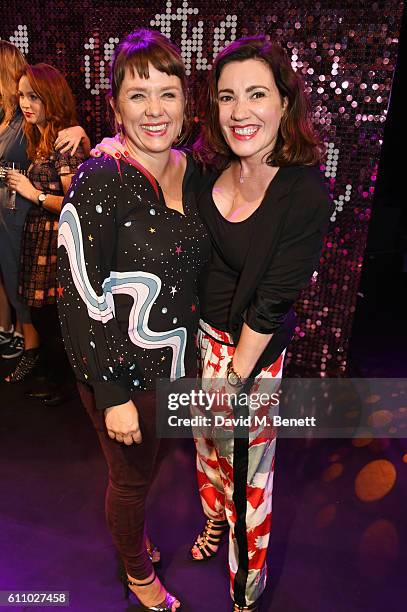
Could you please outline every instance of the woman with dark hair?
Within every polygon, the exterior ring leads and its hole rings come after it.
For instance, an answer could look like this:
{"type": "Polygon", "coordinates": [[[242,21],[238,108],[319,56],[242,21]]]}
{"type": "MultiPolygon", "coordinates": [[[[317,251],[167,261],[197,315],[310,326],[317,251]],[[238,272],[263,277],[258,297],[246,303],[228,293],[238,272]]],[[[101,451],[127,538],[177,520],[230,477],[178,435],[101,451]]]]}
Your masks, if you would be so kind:
{"type": "MultiPolygon", "coordinates": [[[[26,350],[36,349],[39,345],[39,337],[32,323],[30,307],[18,298],[18,273],[22,235],[26,216],[33,203],[19,193],[10,191],[4,179],[8,170],[14,166],[24,172],[28,169],[27,144],[23,128],[24,118],[18,103],[17,88],[19,76],[26,66],[25,58],[16,46],[7,41],[0,40],[0,176],[4,180],[0,180],[0,275],[3,279],[6,295],[15,312],[15,325],[3,325],[4,329],[0,329],[0,345],[2,357],[9,359],[20,356],[26,350]]],[[[72,151],[74,153],[81,140],[85,138],[85,146],[89,152],[89,141],[81,127],[75,126],[64,130],[59,134],[55,146],[63,146],[62,152],[72,151]]],[[[17,382],[23,379],[19,376],[13,376],[12,381],[17,382]]]]}
{"type": "MultiPolygon", "coordinates": [[[[295,323],[293,305],[315,270],[331,210],[317,165],[323,150],[313,131],[301,80],[292,67],[284,50],[263,36],[239,39],[226,47],[215,60],[202,106],[202,131],[194,147],[195,156],[205,168],[200,187],[199,209],[212,240],[212,258],[202,277],[200,289],[201,317],[198,341],[201,357],[201,374],[205,387],[218,384],[235,394],[261,387],[274,390],[282,373],[285,350],[293,334],[295,323]]],[[[260,429],[242,438],[196,438],[199,491],[207,523],[191,550],[193,561],[208,560],[216,554],[222,534],[229,528],[229,565],[234,611],[256,610],[266,582],[266,555],[270,532],[272,491],[276,439],[274,433],[260,429]]],[[[97,149],[116,155],[124,152],[118,141],[106,139],[97,149]]]]}
{"type": "Polygon", "coordinates": [[[80,145],[74,155],[55,151],[54,144],[59,131],[77,124],[75,105],[73,95],[65,78],[58,70],[47,64],[38,64],[33,66],[26,65],[22,70],[18,82],[18,92],[20,108],[24,116],[23,131],[27,145],[27,158],[33,160],[26,174],[13,169],[7,172],[7,187],[32,204],[26,215],[21,247],[18,295],[23,304],[31,311],[35,330],[39,336],[33,347],[27,347],[15,369],[6,380],[10,382],[18,382],[26,377],[40,360],[40,343],[42,343],[43,369],[48,382],[40,391],[33,390],[32,394],[46,400],[56,399],[56,382],[64,377],[66,365],[56,308],[57,291],[56,278],[58,220],[64,194],[68,189],[73,175],[84,158],[84,153],[80,145]]]}
{"type": "MultiPolygon", "coordinates": [[[[229,391],[247,390],[246,381],[265,390],[276,389],[274,380],[281,377],[285,350],[293,334],[295,323],[293,305],[317,266],[324,234],[330,215],[330,205],[318,171],[315,167],[321,156],[321,147],[313,132],[301,81],[282,48],[261,36],[237,40],[220,52],[210,73],[201,134],[194,148],[197,158],[207,167],[217,171],[200,197],[200,211],[212,238],[212,259],[201,285],[201,317],[198,341],[201,353],[202,379],[224,380],[229,391]]],[[[230,528],[229,563],[234,610],[256,610],[266,582],[266,555],[271,522],[272,490],[276,437],[260,427],[242,439],[196,439],[198,480],[203,508],[208,520],[191,551],[194,561],[206,560],[216,553],[223,530],[230,528]]]]}
{"type": "Polygon", "coordinates": [[[209,253],[209,241],[199,217],[195,198],[197,173],[192,159],[172,146],[180,141],[187,127],[187,86],[184,66],[178,49],[161,33],[140,29],[132,33],[116,47],[112,61],[110,102],[124,143],[123,160],[106,157],[85,162],[74,180],[61,215],[59,237],[60,252],[59,281],[61,288],[59,311],[66,348],[79,383],[81,397],[95,427],[109,467],[109,481],[106,497],[107,522],[125,567],[125,582],[148,610],[175,611],[181,603],[166,591],[156,575],[146,548],[145,521],[145,503],[154,473],[159,443],[155,435],[156,378],[175,380],[187,374],[196,376],[196,353],[194,337],[198,325],[197,277],[209,253]]]}

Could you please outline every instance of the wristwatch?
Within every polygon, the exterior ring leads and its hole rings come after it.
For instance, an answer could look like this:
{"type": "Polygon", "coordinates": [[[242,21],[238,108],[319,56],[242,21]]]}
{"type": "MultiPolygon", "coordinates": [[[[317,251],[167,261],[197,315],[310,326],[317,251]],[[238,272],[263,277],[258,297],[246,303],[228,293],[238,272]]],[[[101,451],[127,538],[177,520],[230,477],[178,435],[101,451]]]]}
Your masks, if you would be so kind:
{"type": "Polygon", "coordinates": [[[246,382],[246,380],[241,377],[234,369],[233,364],[233,357],[229,362],[227,366],[227,375],[226,377],[229,384],[234,387],[243,387],[246,382]]]}
{"type": "Polygon", "coordinates": [[[40,193],[38,197],[38,203],[39,207],[43,207],[44,204],[47,196],[46,195],[45,193],[40,193]]]}

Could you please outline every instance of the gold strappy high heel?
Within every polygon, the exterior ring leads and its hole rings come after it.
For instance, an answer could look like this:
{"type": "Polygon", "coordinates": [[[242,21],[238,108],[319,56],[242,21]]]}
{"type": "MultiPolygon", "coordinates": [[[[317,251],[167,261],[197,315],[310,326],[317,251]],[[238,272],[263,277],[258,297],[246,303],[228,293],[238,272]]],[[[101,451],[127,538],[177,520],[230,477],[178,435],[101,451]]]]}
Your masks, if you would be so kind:
{"type": "Polygon", "coordinates": [[[226,520],[222,521],[215,521],[211,519],[207,519],[204,530],[201,533],[197,538],[194,544],[198,549],[202,555],[202,558],[198,559],[193,556],[192,549],[190,551],[190,555],[193,561],[198,562],[208,561],[217,554],[217,550],[213,551],[208,545],[210,544],[215,546],[219,546],[223,535],[228,527],[228,523],[226,520]]]}

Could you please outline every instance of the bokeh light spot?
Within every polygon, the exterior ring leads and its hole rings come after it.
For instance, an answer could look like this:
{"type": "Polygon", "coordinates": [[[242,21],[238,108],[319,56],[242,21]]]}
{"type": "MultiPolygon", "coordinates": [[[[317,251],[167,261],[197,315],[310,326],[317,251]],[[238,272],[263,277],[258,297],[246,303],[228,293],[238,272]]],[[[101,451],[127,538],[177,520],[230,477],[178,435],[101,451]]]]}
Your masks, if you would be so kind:
{"type": "Polygon", "coordinates": [[[356,438],[352,440],[353,447],[354,446],[358,448],[361,447],[364,447],[368,445],[372,442],[372,438],[356,438]]]}
{"type": "Polygon", "coordinates": [[[365,401],[368,404],[372,404],[376,403],[380,400],[381,396],[376,394],[372,394],[366,398],[365,401]]]}
{"type": "Polygon", "coordinates": [[[369,426],[374,427],[383,427],[392,421],[393,417],[391,412],[387,410],[378,410],[369,415],[368,422],[369,426]]]}
{"type": "Polygon", "coordinates": [[[341,458],[341,457],[339,453],[334,453],[329,457],[329,461],[332,462],[338,462],[341,458]]]}
{"type": "Polygon", "coordinates": [[[323,473],[323,474],[322,478],[324,482],[330,482],[334,480],[340,476],[343,472],[343,465],[340,463],[334,463],[328,467],[323,473]]]}
{"type": "Polygon", "coordinates": [[[364,466],[357,475],[355,483],[355,491],[357,496],[361,501],[372,502],[381,499],[391,491],[396,481],[396,470],[394,466],[390,461],[383,459],[379,459],[371,462],[364,466]]]}

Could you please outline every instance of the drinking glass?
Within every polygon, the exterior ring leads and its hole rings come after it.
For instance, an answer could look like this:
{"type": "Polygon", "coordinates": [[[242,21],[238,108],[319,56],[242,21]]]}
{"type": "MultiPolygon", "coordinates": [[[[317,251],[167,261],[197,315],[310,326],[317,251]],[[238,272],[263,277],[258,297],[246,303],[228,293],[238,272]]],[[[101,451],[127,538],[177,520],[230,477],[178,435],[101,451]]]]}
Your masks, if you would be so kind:
{"type": "Polygon", "coordinates": [[[3,197],[2,198],[4,207],[9,210],[16,210],[16,191],[8,187],[6,182],[7,176],[7,172],[10,170],[16,170],[21,173],[21,164],[18,162],[13,162],[0,160],[0,173],[1,189],[3,197]]]}

